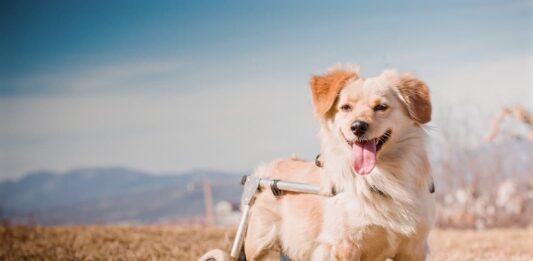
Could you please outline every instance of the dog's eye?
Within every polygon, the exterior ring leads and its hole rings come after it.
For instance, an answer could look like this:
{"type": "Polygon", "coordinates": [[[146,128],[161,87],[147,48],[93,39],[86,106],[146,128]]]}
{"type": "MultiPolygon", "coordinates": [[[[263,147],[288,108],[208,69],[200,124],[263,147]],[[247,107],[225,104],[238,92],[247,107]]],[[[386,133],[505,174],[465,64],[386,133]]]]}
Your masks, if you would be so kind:
{"type": "Polygon", "coordinates": [[[349,104],[345,104],[340,107],[341,111],[346,112],[348,112],[352,110],[352,108],[349,104]]]}
{"type": "Polygon", "coordinates": [[[389,108],[388,105],[384,104],[378,104],[380,105],[376,105],[374,108],[374,111],[384,111],[389,108]]]}

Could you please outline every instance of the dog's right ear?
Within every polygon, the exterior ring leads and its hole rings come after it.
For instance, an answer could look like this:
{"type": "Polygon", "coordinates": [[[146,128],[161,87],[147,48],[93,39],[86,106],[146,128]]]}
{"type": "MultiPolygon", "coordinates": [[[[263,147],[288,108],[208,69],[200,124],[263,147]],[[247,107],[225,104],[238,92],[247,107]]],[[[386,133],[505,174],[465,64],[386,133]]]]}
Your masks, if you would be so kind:
{"type": "Polygon", "coordinates": [[[313,104],[315,108],[315,113],[321,118],[326,118],[328,114],[331,110],[339,93],[349,80],[358,78],[358,74],[356,70],[342,69],[334,69],[323,75],[313,76],[310,83],[311,84],[311,88],[313,104]]]}
{"type": "Polygon", "coordinates": [[[400,75],[400,79],[397,87],[396,85],[397,90],[406,106],[409,114],[412,119],[421,124],[427,123],[431,120],[432,106],[430,100],[429,90],[426,84],[420,80],[409,74],[400,75]]]}

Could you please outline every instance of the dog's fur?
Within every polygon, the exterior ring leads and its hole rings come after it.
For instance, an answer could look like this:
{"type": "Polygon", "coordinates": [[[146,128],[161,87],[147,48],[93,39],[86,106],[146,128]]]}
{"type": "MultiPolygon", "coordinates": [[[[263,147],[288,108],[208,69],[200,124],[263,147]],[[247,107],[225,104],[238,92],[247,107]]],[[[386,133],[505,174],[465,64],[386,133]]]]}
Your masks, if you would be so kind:
{"type": "Polygon", "coordinates": [[[271,250],[281,250],[293,260],[383,260],[390,258],[397,260],[424,260],[428,251],[426,242],[434,217],[434,199],[429,190],[432,182],[425,146],[425,132],[421,126],[431,120],[431,106],[428,88],[423,82],[408,74],[400,74],[395,71],[385,71],[379,77],[362,79],[356,70],[348,68],[334,68],[324,75],[312,77],[311,88],[316,117],[320,122],[321,159],[324,165],[321,169],[311,163],[294,158],[276,161],[258,168],[253,175],[288,181],[321,184],[323,194],[338,193],[331,197],[289,193],[275,198],[269,190],[258,194],[250,215],[250,221],[245,240],[245,251],[248,261],[261,259],[271,250]],[[352,151],[351,144],[362,139],[382,138],[388,130],[392,132],[377,154],[377,163],[369,175],[358,175],[351,164],[352,151]],[[357,120],[368,122],[370,127],[363,137],[357,137],[350,129],[351,124],[357,120]],[[386,110],[374,109],[380,104],[386,104],[386,110]]]}

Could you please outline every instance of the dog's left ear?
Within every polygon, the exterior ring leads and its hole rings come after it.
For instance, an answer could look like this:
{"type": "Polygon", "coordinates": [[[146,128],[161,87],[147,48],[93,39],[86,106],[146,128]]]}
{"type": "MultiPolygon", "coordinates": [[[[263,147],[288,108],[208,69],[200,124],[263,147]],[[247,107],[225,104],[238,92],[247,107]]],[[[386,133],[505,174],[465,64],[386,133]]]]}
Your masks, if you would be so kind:
{"type": "Polygon", "coordinates": [[[315,108],[315,112],[318,116],[322,118],[326,118],[328,114],[331,110],[339,93],[349,80],[354,79],[358,77],[357,71],[348,69],[342,69],[334,69],[330,71],[324,75],[313,76],[310,83],[311,87],[312,96],[313,104],[315,108]]]}
{"type": "Polygon", "coordinates": [[[421,124],[428,123],[431,119],[432,108],[430,100],[429,90],[426,84],[422,81],[409,74],[398,75],[398,80],[396,85],[396,89],[401,99],[405,104],[410,117],[417,122],[421,124]]]}

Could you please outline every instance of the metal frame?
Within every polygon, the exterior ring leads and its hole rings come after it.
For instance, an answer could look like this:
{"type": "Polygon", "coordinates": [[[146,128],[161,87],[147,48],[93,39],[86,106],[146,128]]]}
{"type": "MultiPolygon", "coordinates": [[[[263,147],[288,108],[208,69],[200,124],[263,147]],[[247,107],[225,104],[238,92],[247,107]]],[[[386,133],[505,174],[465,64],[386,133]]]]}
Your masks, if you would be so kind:
{"type": "Polygon", "coordinates": [[[274,195],[279,195],[283,191],[313,194],[319,194],[320,188],[318,185],[314,185],[294,182],[287,182],[278,180],[274,180],[252,176],[244,176],[241,182],[244,186],[243,194],[241,200],[242,215],[237,230],[236,235],[231,248],[230,255],[233,259],[237,259],[241,252],[246,231],[249,219],[250,210],[254,202],[257,191],[264,189],[271,189],[274,195]]]}

